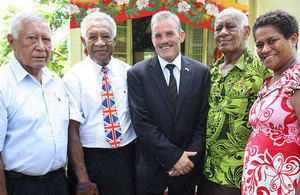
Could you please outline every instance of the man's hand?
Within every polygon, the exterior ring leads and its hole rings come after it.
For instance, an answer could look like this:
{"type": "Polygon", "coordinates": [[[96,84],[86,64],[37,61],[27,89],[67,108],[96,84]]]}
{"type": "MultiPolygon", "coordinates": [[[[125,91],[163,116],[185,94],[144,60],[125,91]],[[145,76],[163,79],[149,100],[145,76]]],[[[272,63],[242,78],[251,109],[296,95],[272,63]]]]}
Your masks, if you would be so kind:
{"type": "Polygon", "coordinates": [[[91,185],[85,189],[80,190],[76,189],[76,195],[100,195],[96,184],[95,183],[91,183],[91,185]]]}
{"type": "Polygon", "coordinates": [[[170,177],[179,176],[181,175],[174,167],[167,172],[168,173],[170,177]]]}
{"type": "MultiPolygon", "coordinates": [[[[84,158],[84,154],[82,146],[80,141],[79,130],[80,122],[74,120],[70,120],[69,122],[68,137],[68,153],[69,159],[72,164],[75,174],[76,174],[77,182],[78,187],[82,187],[88,185],[90,181],[85,164],[84,158]]],[[[76,189],[76,195],[99,195],[99,192],[95,183],[90,183],[92,184],[85,189],[80,190],[76,189]]]]}
{"type": "Polygon", "coordinates": [[[198,153],[196,152],[190,152],[184,151],[184,152],[181,157],[178,161],[174,166],[173,168],[168,171],[169,175],[169,176],[174,177],[172,176],[177,176],[186,174],[190,172],[194,166],[193,162],[191,160],[190,162],[189,156],[194,156],[198,153]]]}

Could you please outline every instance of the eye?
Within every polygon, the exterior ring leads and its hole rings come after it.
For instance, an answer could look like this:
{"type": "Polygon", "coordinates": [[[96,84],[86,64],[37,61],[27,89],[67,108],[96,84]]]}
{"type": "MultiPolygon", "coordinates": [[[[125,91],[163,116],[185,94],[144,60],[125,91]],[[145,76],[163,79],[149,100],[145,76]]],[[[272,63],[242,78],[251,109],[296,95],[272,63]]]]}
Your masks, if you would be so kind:
{"type": "Polygon", "coordinates": [[[273,44],[276,43],[277,39],[271,39],[270,41],[269,39],[269,44],[273,44]]]}
{"type": "Polygon", "coordinates": [[[161,38],[161,35],[159,34],[155,34],[155,38],[161,38]]]}
{"type": "Polygon", "coordinates": [[[109,42],[113,39],[110,38],[112,37],[108,35],[104,35],[100,38],[103,40],[107,42],[109,42]]]}
{"type": "Polygon", "coordinates": [[[230,24],[225,27],[229,30],[233,30],[236,26],[237,25],[230,24]]]}
{"type": "Polygon", "coordinates": [[[88,38],[88,39],[93,40],[99,38],[95,35],[90,35],[88,38]]]}
{"type": "Polygon", "coordinates": [[[264,44],[260,43],[256,43],[257,50],[258,49],[259,49],[263,48],[264,44]]]}
{"type": "Polygon", "coordinates": [[[172,32],[167,32],[167,36],[169,36],[169,37],[174,35],[175,34],[172,30],[172,32]]]}
{"type": "Polygon", "coordinates": [[[220,25],[216,27],[215,32],[217,34],[222,31],[223,27],[224,26],[220,25]]]}
{"type": "Polygon", "coordinates": [[[33,41],[36,41],[37,39],[37,37],[35,36],[30,36],[27,38],[33,41]]]}
{"type": "Polygon", "coordinates": [[[49,38],[43,38],[42,41],[43,39],[43,43],[47,45],[51,43],[51,39],[49,38]]]}

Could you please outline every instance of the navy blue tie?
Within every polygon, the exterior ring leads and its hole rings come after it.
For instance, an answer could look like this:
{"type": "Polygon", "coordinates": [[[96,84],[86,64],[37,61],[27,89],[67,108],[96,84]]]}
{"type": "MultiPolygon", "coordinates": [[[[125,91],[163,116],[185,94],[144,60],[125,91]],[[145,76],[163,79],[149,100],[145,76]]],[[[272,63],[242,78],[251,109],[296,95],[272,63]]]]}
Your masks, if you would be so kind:
{"type": "Polygon", "coordinates": [[[172,101],[173,101],[174,107],[176,107],[178,98],[177,87],[177,85],[176,80],[174,75],[173,70],[175,66],[174,64],[167,64],[166,67],[170,72],[169,87],[169,89],[172,101]]]}

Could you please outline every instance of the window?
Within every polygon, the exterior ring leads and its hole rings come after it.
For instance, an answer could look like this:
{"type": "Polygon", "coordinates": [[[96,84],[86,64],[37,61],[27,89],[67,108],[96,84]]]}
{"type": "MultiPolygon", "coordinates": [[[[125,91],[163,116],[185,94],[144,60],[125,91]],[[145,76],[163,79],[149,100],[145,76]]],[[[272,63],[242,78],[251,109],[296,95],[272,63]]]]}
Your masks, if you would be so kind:
{"type": "Polygon", "coordinates": [[[201,62],[209,67],[213,66],[214,60],[215,43],[214,40],[214,32],[203,28],[186,23],[185,24],[185,30],[186,34],[185,45],[185,50],[186,56],[187,56],[200,62],[201,62]]]}
{"type": "MultiPolygon", "coordinates": [[[[151,57],[155,55],[155,50],[152,44],[151,40],[151,36],[150,21],[151,17],[145,17],[141,18],[119,22],[117,22],[117,38],[116,45],[114,51],[114,57],[126,62],[131,65],[143,60],[151,57]]],[[[214,32],[206,29],[183,22],[181,22],[182,27],[186,34],[185,42],[181,46],[181,50],[182,54],[186,56],[201,62],[209,67],[213,66],[214,60],[215,43],[214,40],[214,32]]]]}
{"type": "Polygon", "coordinates": [[[114,48],[114,52],[113,56],[116,58],[117,58],[122,61],[126,62],[129,64],[131,64],[131,41],[132,40],[130,34],[131,36],[131,20],[129,20],[125,21],[117,22],[117,37],[116,44],[114,48]]]}

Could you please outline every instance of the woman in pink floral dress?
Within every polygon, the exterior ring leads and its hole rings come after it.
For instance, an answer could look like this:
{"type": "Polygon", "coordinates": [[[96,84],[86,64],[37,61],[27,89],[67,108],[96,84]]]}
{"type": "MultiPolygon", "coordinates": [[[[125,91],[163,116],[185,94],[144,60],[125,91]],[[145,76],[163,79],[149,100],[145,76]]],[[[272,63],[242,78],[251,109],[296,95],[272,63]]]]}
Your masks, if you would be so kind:
{"type": "Polygon", "coordinates": [[[286,12],[280,10],[276,10],[264,14],[258,17],[253,27],[253,32],[257,49],[257,53],[265,66],[273,71],[273,76],[267,79],[258,94],[256,102],[253,105],[250,112],[249,121],[253,128],[253,131],[248,141],[245,152],[243,177],[242,184],[243,195],[267,194],[295,194],[297,189],[300,172],[300,83],[300,60],[297,56],[298,26],[295,17],[286,12]]]}

